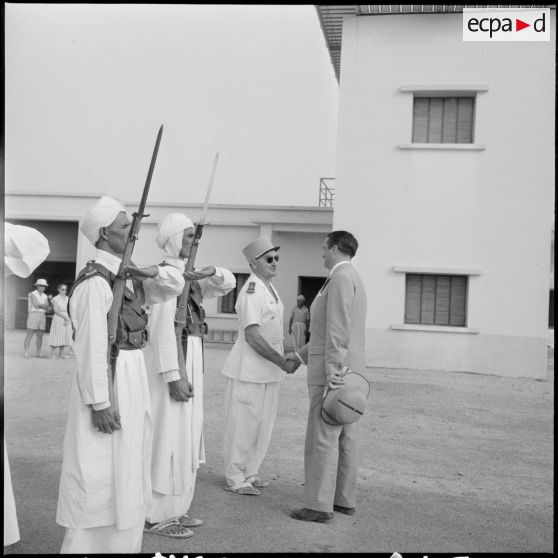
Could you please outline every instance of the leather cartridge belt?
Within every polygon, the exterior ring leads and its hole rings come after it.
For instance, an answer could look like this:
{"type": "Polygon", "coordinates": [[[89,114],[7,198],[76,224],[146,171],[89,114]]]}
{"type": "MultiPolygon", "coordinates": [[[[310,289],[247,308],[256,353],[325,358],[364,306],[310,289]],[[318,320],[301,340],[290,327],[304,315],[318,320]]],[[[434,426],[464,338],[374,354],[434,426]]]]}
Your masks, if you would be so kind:
{"type": "Polygon", "coordinates": [[[144,328],[140,330],[132,331],[119,330],[117,337],[117,345],[118,349],[123,350],[131,350],[140,349],[146,345],[147,339],[147,332],[144,328]]]}
{"type": "Polygon", "coordinates": [[[184,329],[187,333],[187,336],[199,337],[203,337],[207,332],[207,327],[205,323],[197,321],[187,325],[184,329]]]}

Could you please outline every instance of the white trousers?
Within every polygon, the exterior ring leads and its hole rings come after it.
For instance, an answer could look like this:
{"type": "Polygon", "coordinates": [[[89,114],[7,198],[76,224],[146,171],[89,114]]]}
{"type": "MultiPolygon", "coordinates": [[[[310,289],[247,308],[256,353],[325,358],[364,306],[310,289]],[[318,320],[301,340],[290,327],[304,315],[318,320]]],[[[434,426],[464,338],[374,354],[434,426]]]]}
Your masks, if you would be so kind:
{"type": "Polygon", "coordinates": [[[111,554],[118,553],[140,553],[142,544],[144,522],[143,519],[132,527],[122,530],[117,530],[115,525],[81,529],[65,528],[65,534],[60,553],[63,554],[80,554],[85,555],[99,553],[111,554]]]}
{"type": "Polygon", "coordinates": [[[298,351],[300,348],[306,344],[306,325],[300,322],[294,322],[292,325],[292,338],[294,351],[298,351]]]}
{"type": "Polygon", "coordinates": [[[150,523],[158,523],[173,518],[177,518],[187,514],[194,495],[195,484],[197,472],[193,472],[191,479],[191,483],[185,491],[181,494],[175,495],[163,494],[153,491],[152,496],[152,501],[146,514],[146,520],[150,523]]]}
{"type": "Polygon", "coordinates": [[[225,387],[225,419],[223,449],[225,472],[225,480],[228,487],[237,488],[247,485],[246,479],[258,474],[259,469],[267,451],[276,417],[277,411],[280,382],[262,383],[246,382],[233,379],[227,377],[225,387]]]}
{"type": "Polygon", "coordinates": [[[170,398],[168,384],[164,382],[160,374],[150,374],[149,380],[152,402],[152,414],[154,435],[152,459],[152,500],[146,511],[146,520],[152,524],[187,514],[194,495],[197,473],[200,463],[205,463],[203,432],[203,346],[200,338],[189,336],[186,357],[186,366],[189,378],[194,388],[194,397],[187,403],[177,402],[170,398]]]}

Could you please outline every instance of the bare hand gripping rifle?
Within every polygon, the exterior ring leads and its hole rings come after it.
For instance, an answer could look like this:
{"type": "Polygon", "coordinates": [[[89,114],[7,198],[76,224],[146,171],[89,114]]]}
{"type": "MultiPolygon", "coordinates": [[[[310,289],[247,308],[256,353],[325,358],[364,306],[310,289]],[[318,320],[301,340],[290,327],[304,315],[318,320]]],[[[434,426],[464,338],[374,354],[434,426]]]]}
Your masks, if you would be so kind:
{"type": "Polygon", "coordinates": [[[113,287],[113,301],[107,317],[108,339],[108,348],[107,353],[109,398],[110,404],[115,413],[118,413],[117,403],[114,396],[114,379],[116,359],[118,355],[117,338],[117,330],[126,284],[126,276],[125,272],[126,266],[130,264],[133,250],[139,233],[142,218],[148,216],[144,214],[147,198],[161,140],[164,125],[160,125],[147,177],[138,211],[134,213],[125,248],[116,278],[113,287]]]}
{"type": "MultiPolygon", "coordinates": [[[[175,333],[177,346],[179,370],[180,378],[189,381],[187,373],[185,357],[187,342],[187,338],[183,338],[183,332],[188,324],[188,298],[190,293],[192,281],[191,279],[186,279],[182,293],[178,299],[175,317],[175,333]]],[[[185,267],[185,273],[193,271],[198,248],[202,234],[208,207],[211,192],[219,156],[217,151],[214,161],[213,166],[200,221],[196,224],[194,238],[191,245],[187,263],[185,267]]]]}

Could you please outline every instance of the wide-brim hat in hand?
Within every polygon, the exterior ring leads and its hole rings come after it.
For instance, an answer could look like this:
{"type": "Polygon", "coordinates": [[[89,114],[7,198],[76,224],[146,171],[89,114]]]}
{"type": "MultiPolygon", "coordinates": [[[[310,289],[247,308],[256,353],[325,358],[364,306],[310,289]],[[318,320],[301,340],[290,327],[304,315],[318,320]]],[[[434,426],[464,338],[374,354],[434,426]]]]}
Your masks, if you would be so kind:
{"type": "Polygon", "coordinates": [[[328,424],[338,426],[355,422],[362,417],[366,409],[370,386],[368,380],[363,376],[347,368],[346,373],[342,376],[345,383],[342,387],[328,390],[322,402],[321,415],[322,419],[328,424]]]}

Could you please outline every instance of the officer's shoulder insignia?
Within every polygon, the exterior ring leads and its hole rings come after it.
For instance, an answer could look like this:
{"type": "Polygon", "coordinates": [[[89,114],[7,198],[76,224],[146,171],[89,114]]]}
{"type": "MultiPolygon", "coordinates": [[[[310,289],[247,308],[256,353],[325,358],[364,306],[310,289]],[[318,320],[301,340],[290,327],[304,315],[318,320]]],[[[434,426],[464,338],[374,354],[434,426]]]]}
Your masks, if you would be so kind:
{"type": "Polygon", "coordinates": [[[251,294],[255,293],[255,282],[250,282],[247,290],[246,291],[247,294],[251,294]]]}

